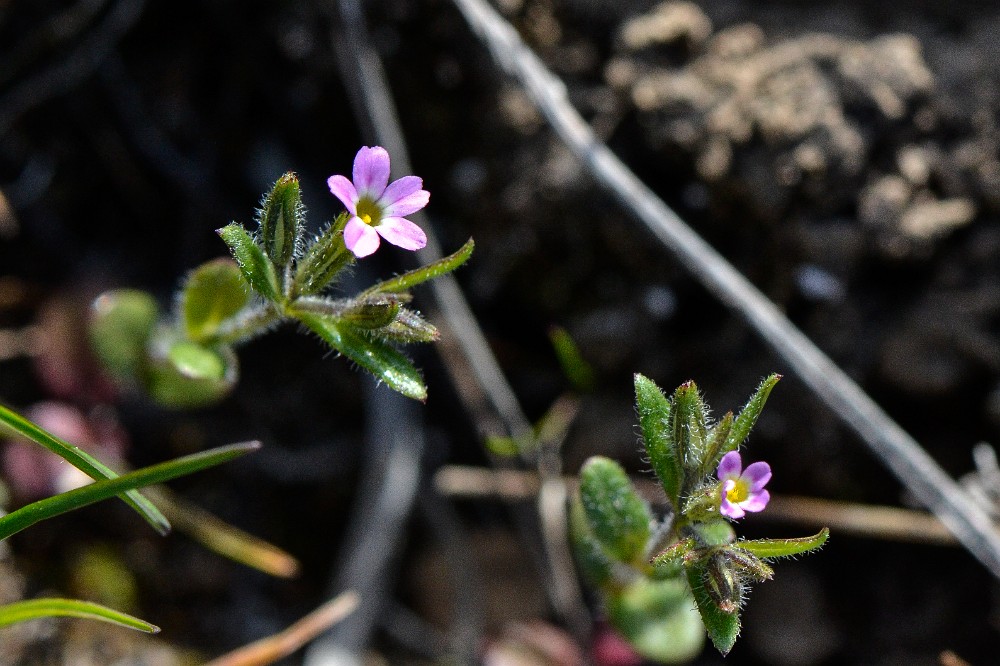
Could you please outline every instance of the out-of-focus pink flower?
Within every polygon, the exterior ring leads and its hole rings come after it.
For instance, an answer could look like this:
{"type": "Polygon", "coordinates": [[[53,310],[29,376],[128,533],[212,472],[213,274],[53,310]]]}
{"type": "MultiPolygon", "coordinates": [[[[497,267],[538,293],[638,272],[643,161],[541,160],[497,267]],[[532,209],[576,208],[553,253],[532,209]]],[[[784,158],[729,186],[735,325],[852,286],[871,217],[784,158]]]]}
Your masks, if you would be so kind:
{"type": "Polygon", "coordinates": [[[740,454],[736,451],[731,451],[723,456],[717,469],[717,476],[722,483],[720,513],[732,519],[742,518],[746,512],[759,512],[765,508],[770,498],[769,493],[764,487],[772,476],[770,466],[765,462],[754,462],[743,471],[740,454]]]}
{"type": "Polygon", "coordinates": [[[347,248],[359,258],[375,253],[380,244],[380,237],[397,246],[409,250],[417,250],[426,246],[426,235],[420,227],[404,217],[426,207],[430,194],[422,188],[422,178],[407,175],[389,184],[390,158],[385,148],[364,146],[358,151],[353,164],[353,182],[342,175],[331,176],[327,182],[331,192],[344,204],[351,216],[344,230],[344,240],[347,248]]]}
{"type": "Polygon", "coordinates": [[[609,626],[599,624],[595,631],[592,646],[592,655],[596,666],[638,666],[644,660],[625,638],[609,626]]]}

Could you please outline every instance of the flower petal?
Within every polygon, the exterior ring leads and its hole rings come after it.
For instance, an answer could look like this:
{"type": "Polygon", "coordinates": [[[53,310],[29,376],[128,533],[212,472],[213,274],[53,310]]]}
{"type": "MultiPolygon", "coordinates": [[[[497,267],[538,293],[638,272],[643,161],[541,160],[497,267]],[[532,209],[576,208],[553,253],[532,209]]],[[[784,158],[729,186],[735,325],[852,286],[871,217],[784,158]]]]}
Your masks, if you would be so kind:
{"type": "Polygon", "coordinates": [[[373,228],[356,217],[352,217],[347,223],[344,230],[344,239],[346,247],[359,258],[368,256],[376,251],[380,244],[379,236],[373,228]]]}
{"type": "Polygon", "coordinates": [[[415,176],[405,176],[394,181],[386,187],[378,203],[383,206],[388,206],[416,192],[422,188],[422,178],[415,176]]]}
{"type": "Polygon", "coordinates": [[[353,183],[360,196],[367,196],[373,200],[380,198],[386,188],[390,173],[390,160],[387,151],[379,146],[371,147],[363,146],[357,153],[353,167],[353,183]]]}
{"type": "Polygon", "coordinates": [[[358,194],[353,184],[346,177],[339,175],[334,175],[329,178],[327,182],[331,193],[341,201],[352,215],[356,214],[356,203],[359,199],[358,194]]]}
{"type": "Polygon", "coordinates": [[[723,456],[717,468],[717,478],[724,480],[728,478],[739,478],[742,468],[742,462],[740,454],[736,451],[731,451],[723,456]]]}
{"type": "Polygon", "coordinates": [[[732,518],[741,518],[744,514],[743,510],[736,504],[729,501],[728,496],[730,491],[735,487],[736,483],[733,479],[724,480],[720,489],[721,498],[720,507],[720,514],[732,518]]]}
{"type": "Polygon", "coordinates": [[[398,217],[384,217],[376,229],[379,235],[392,244],[407,250],[417,250],[423,248],[426,244],[426,236],[421,228],[409,220],[398,217]]]}
{"type": "Polygon", "coordinates": [[[758,512],[763,510],[769,502],[770,496],[768,490],[762,490],[758,492],[752,492],[748,498],[748,499],[740,503],[740,507],[746,511],[753,512],[758,512]]]}
{"type": "Polygon", "coordinates": [[[772,472],[768,463],[760,461],[751,464],[743,471],[741,476],[748,482],[751,492],[755,492],[761,490],[771,478],[772,472]]]}
{"type": "Polygon", "coordinates": [[[430,193],[424,190],[418,190],[384,207],[384,215],[391,217],[402,217],[420,210],[426,206],[429,200],[430,193]]]}

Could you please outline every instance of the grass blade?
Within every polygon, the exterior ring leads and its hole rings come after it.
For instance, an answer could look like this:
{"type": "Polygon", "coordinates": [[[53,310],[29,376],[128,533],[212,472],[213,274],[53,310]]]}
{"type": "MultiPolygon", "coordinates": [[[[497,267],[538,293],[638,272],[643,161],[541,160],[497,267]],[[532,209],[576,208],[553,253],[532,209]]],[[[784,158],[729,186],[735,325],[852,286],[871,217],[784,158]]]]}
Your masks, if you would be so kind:
{"type": "Polygon", "coordinates": [[[259,448],[258,441],[220,447],[151,466],[113,478],[96,481],[91,484],[29,504],[0,518],[0,541],[39,522],[120,494],[138,487],[159,483],[208,468],[225,462],[259,448]]]}
{"type": "MultiPolygon", "coordinates": [[[[58,438],[3,405],[0,405],[0,424],[5,425],[16,434],[43,446],[59,456],[95,480],[112,479],[118,477],[116,473],[98,460],[81,449],[58,438]]],[[[170,531],[170,523],[152,503],[136,490],[129,490],[120,495],[121,499],[132,507],[162,536],[170,531]]]]}
{"type": "Polygon", "coordinates": [[[21,622],[48,617],[71,617],[103,621],[144,632],[154,634],[160,631],[159,627],[135,617],[92,602],[57,598],[24,600],[0,607],[0,628],[21,622]]]}

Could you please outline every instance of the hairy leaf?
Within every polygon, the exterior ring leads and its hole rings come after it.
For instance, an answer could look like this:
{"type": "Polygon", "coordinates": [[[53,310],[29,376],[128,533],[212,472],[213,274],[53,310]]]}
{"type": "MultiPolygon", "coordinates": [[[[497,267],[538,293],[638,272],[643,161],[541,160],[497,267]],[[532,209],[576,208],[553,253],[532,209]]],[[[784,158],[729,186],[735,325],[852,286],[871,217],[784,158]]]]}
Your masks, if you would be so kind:
{"type": "Polygon", "coordinates": [[[637,563],[643,561],[646,546],[650,536],[651,513],[647,505],[638,494],[622,468],[619,464],[605,457],[593,456],[586,461],[580,473],[580,496],[591,531],[609,555],[625,563],[637,563]]]}

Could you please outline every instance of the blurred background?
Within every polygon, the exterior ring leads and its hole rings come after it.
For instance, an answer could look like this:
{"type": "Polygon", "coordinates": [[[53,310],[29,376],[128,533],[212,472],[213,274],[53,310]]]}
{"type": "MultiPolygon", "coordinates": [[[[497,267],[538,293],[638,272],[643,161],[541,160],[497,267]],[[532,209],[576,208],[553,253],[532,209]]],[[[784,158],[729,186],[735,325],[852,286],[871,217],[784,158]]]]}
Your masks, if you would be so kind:
{"type": "MultiPolygon", "coordinates": [[[[566,474],[599,453],[648,478],[636,436],[631,374],[641,371],[667,390],[694,378],[718,415],[741,406],[764,375],[784,373],[750,442],[749,457],[771,462],[773,493],[913,508],[906,486],[895,479],[749,328],[709,295],[669,252],[582,169],[516,82],[502,74],[452,3],[442,0],[378,0],[362,3],[368,32],[359,34],[338,2],[280,1],[0,0],[0,401],[136,466],[231,442],[260,439],[262,452],[172,485],[177,494],[294,554],[302,566],[294,579],[275,579],[219,557],[180,533],[159,539],[126,508],[109,502],[41,525],[12,538],[0,578],[3,599],[49,593],[114,603],[163,627],[157,638],[63,621],[4,631],[0,664],[195,664],[285,627],[352,581],[378,602],[327,642],[375,663],[634,663],[629,655],[593,649],[605,630],[597,601],[587,592],[587,638],[551,604],[551,578],[539,564],[539,528],[531,499],[462,498],[433,483],[441,466],[489,466],[481,414],[467,408],[469,388],[438,345],[409,348],[430,389],[427,405],[400,404],[310,336],[282,328],[240,349],[241,382],[219,406],[186,412],[170,411],[111,385],[86,353],[85,320],[90,301],[104,289],[148,289],[167,307],[187,270],[228,251],[214,231],[233,220],[249,224],[262,194],[286,170],[298,173],[313,233],[340,211],[324,180],[349,170],[357,147],[380,142],[360,108],[366,81],[350,81],[360,41],[381,59],[415,173],[432,194],[428,222],[446,253],[475,237],[477,252],[455,276],[526,418],[533,423],[572,388],[549,341],[551,326],[565,327],[596,374],[593,390],[582,394],[559,455],[566,474]],[[400,486],[386,481],[402,468],[413,476],[400,486]]],[[[956,478],[973,471],[972,446],[997,441],[1000,428],[1000,134],[997,110],[1000,12],[989,3],[871,2],[504,0],[495,6],[567,86],[570,100],[615,153],[855,379],[956,478]]],[[[959,547],[835,531],[823,553],[778,566],[776,579],[752,590],[742,636],[725,664],[938,664],[947,650],[972,663],[993,663],[998,627],[996,580],[959,547]]],[[[60,471],[8,443],[3,471],[12,508],[58,489],[60,471]]],[[[815,533],[821,518],[782,519],[764,514],[742,521],[747,538],[815,533]]],[[[413,256],[388,246],[355,271],[358,286],[413,266],[413,256]]],[[[439,310],[427,289],[416,303],[437,324],[439,310]]],[[[281,663],[321,663],[320,648],[281,663]]],[[[723,663],[710,646],[696,663],[723,663]]]]}

